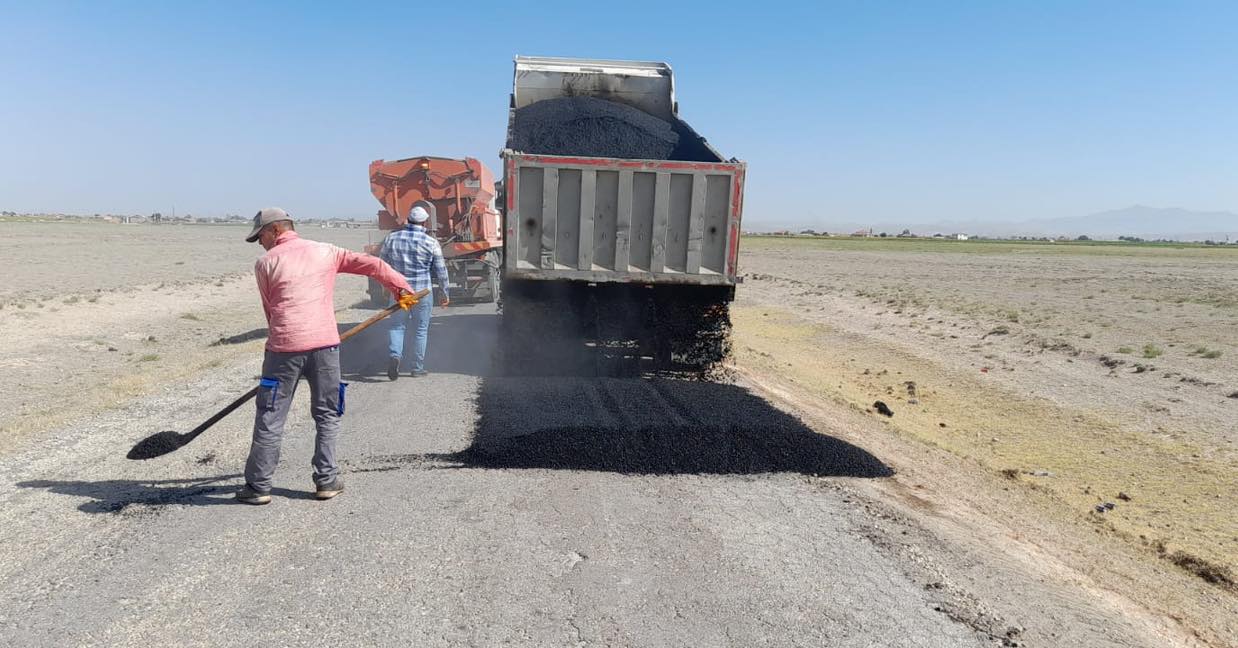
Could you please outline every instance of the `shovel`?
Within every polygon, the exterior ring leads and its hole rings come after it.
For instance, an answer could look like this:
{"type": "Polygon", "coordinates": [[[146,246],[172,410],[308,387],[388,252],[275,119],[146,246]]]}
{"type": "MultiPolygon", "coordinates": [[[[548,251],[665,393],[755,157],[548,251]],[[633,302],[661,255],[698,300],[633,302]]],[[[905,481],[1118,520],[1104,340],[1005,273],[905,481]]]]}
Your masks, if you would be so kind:
{"type": "MultiPolygon", "coordinates": [[[[126,455],[130,460],[145,460],[168,454],[186,445],[226,416],[257,395],[259,387],[254,387],[189,432],[182,434],[172,430],[158,432],[138,442],[126,455]]],[[[390,306],[340,335],[341,343],[400,309],[399,303],[390,306]]],[[[413,293],[420,300],[430,293],[428,288],[413,293]]]]}

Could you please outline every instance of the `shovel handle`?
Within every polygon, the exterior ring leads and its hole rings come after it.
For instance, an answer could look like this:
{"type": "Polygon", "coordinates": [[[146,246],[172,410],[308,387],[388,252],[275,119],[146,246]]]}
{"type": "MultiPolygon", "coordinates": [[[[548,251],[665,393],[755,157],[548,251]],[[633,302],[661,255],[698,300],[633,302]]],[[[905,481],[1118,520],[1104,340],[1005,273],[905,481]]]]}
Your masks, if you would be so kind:
{"type": "MultiPolygon", "coordinates": [[[[188,442],[219,421],[257,395],[259,388],[256,386],[235,400],[198,426],[186,434],[182,444],[188,442]]],[[[399,303],[395,303],[340,335],[341,342],[350,338],[400,309],[399,303]]],[[[423,289],[413,294],[419,299],[423,298],[430,293],[430,289],[423,289]]]]}
{"type": "MultiPolygon", "coordinates": [[[[350,338],[400,309],[399,303],[391,305],[364,321],[340,335],[341,342],[350,338]]],[[[430,293],[431,289],[422,289],[412,294],[419,300],[426,297],[430,293]]]]}
{"type": "Polygon", "coordinates": [[[255,397],[258,392],[259,387],[255,386],[243,395],[235,400],[195,428],[186,434],[182,441],[182,445],[188,442],[251,399],[255,397]]]}

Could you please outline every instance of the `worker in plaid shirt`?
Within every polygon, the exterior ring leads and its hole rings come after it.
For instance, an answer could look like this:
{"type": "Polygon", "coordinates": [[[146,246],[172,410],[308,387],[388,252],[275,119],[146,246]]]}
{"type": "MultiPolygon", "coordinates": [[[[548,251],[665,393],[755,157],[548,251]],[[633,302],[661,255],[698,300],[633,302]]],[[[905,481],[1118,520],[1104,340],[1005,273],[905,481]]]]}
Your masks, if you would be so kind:
{"type": "MultiPolygon", "coordinates": [[[[415,291],[430,288],[432,276],[437,279],[441,289],[440,306],[448,306],[448,276],[440,244],[427,230],[424,224],[429,218],[428,210],[416,205],[411,211],[406,228],[387,235],[380,253],[380,258],[405,277],[415,291]]],[[[396,312],[391,318],[389,334],[389,351],[388,378],[393,381],[398,379],[407,324],[411,320],[414,328],[412,377],[421,377],[427,374],[424,364],[433,300],[424,298],[407,311],[396,312]]]]}

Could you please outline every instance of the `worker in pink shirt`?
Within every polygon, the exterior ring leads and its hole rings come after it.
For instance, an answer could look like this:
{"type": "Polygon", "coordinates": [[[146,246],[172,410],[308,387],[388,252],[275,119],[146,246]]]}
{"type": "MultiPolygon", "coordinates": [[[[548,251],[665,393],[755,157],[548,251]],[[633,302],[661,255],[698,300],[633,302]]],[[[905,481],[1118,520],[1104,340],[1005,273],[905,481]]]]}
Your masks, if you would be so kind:
{"type": "Polygon", "coordinates": [[[317,431],[312,473],[318,499],[330,499],[344,490],[335,456],[340,417],[344,412],[346,384],[340,381],[339,338],[333,299],[335,277],[339,272],[370,276],[388,288],[406,310],[417,302],[406,279],[379,258],[353,252],[325,243],[301,239],[295,231],[291,216],[281,208],[266,208],[256,213],[247,242],[259,242],[267,251],[255,264],[255,276],[269,328],[251,446],[244,473],[246,485],[235,495],[239,501],[251,504],[268,504],[286,416],[299,379],[304,377],[309,384],[312,414],[317,431]]]}

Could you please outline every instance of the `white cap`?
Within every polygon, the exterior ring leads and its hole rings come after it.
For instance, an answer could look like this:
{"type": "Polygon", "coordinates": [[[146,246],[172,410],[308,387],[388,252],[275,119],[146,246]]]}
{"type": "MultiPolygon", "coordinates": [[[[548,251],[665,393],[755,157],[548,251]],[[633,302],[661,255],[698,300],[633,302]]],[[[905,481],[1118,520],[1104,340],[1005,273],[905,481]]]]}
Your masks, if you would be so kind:
{"type": "Polygon", "coordinates": [[[429,214],[422,206],[415,206],[410,213],[409,220],[415,223],[423,223],[429,219],[429,214]]]}

